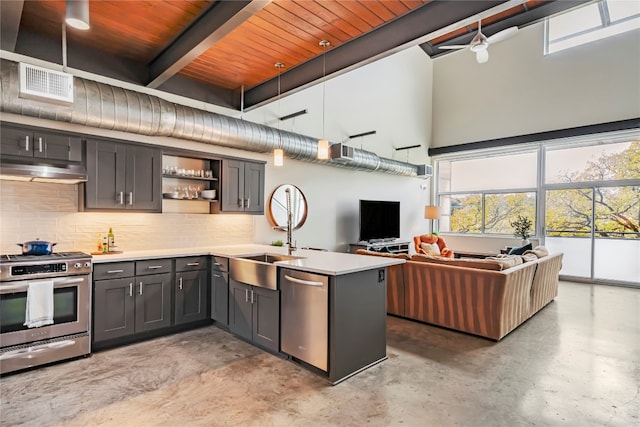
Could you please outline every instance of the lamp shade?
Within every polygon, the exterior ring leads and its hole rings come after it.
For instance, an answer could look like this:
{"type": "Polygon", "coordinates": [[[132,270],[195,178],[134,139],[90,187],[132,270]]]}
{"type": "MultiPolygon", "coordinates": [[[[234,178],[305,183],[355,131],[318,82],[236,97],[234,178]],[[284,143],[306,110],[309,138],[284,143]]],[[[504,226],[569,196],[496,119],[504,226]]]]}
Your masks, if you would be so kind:
{"type": "Polygon", "coordinates": [[[274,166],[283,166],[284,158],[284,154],[283,149],[275,149],[274,152],[274,166]]]}
{"type": "Polygon", "coordinates": [[[440,210],[439,206],[429,205],[425,207],[424,214],[424,218],[427,219],[439,219],[440,215],[440,210]]]}
{"type": "Polygon", "coordinates": [[[317,158],[322,160],[326,160],[329,159],[329,141],[324,139],[322,139],[318,141],[318,151],[317,158]]]}
{"type": "Polygon", "coordinates": [[[89,13],[89,0],[66,0],[66,12],[65,21],[67,25],[80,30],[87,30],[90,28],[89,13]]]}

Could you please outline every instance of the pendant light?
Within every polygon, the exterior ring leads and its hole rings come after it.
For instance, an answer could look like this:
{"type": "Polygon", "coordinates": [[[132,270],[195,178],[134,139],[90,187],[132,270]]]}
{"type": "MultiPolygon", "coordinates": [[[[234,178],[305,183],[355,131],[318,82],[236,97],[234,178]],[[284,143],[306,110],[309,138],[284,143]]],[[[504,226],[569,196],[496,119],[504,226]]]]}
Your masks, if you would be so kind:
{"type": "MultiPolygon", "coordinates": [[[[281,167],[284,163],[284,152],[281,146],[280,120],[279,118],[278,118],[278,144],[278,148],[274,149],[274,166],[281,167]]],[[[281,99],[280,101],[281,93],[281,69],[284,68],[284,64],[280,62],[276,62],[275,66],[278,70],[278,117],[280,116],[280,109],[281,99]]]]}
{"type": "Polygon", "coordinates": [[[323,160],[329,159],[329,142],[326,138],[325,129],[325,109],[326,87],[326,83],[324,79],[326,75],[326,49],[330,44],[330,42],[326,40],[322,40],[318,43],[323,47],[323,77],[322,100],[323,105],[322,110],[322,139],[318,140],[318,145],[317,158],[323,160]]]}
{"type": "Polygon", "coordinates": [[[90,28],[89,13],[89,0],[66,0],[66,8],[65,23],[70,26],[79,30],[87,30],[90,28]]]}

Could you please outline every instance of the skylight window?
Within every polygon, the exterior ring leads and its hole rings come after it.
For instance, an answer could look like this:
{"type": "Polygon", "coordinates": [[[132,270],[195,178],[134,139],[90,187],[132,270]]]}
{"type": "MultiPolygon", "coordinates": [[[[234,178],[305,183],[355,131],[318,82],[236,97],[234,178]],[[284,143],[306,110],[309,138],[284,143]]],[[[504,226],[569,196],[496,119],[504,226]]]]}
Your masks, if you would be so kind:
{"type": "Polygon", "coordinates": [[[545,54],[549,54],[632,30],[640,29],[640,1],[634,0],[600,0],[563,14],[546,19],[546,31],[545,54]]]}

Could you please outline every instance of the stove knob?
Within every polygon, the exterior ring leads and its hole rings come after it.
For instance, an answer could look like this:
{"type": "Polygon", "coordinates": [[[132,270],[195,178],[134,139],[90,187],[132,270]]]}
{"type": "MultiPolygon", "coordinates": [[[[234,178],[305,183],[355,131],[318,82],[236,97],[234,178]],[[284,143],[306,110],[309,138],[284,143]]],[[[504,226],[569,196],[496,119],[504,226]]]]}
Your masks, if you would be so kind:
{"type": "Polygon", "coordinates": [[[90,268],[91,266],[91,262],[85,262],[84,265],[85,268],[90,268]]]}
{"type": "Polygon", "coordinates": [[[75,263],[74,266],[74,268],[78,269],[82,268],[82,264],[80,263],[75,263]]]}

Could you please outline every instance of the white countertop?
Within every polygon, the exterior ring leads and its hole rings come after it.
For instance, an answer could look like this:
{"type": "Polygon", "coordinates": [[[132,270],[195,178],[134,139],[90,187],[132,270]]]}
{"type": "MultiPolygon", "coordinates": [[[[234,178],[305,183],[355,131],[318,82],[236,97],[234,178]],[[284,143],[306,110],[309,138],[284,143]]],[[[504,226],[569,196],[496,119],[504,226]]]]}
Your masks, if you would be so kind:
{"type": "MultiPolygon", "coordinates": [[[[347,253],[329,252],[309,250],[297,250],[292,254],[298,259],[275,262],[276,265],[293,269],[329,275],[341,275],[404,263],[402,259],[351,254],[347,253]]],[[[204,255],[211,255],[227,257],[249,256],[267,253],[287,255],[287,248],[267,245],[253,244],[186,248],[161,249],[125,252],[120,254],[98,255],[93,256],[93,263],[102,263],[124,261],[204,255]]]]}

